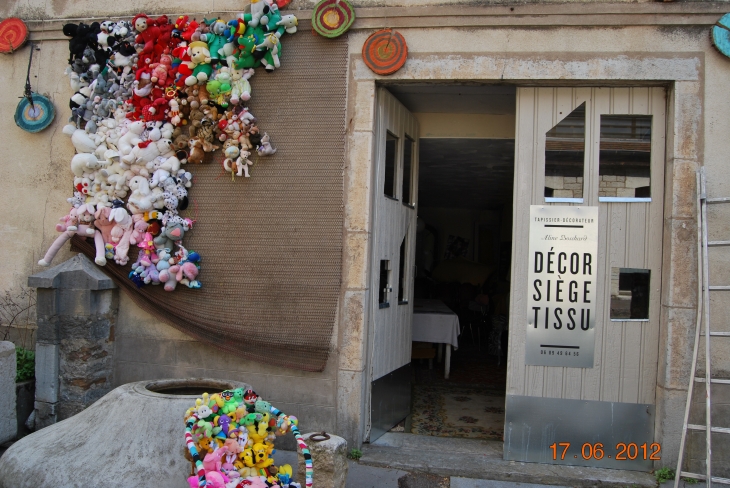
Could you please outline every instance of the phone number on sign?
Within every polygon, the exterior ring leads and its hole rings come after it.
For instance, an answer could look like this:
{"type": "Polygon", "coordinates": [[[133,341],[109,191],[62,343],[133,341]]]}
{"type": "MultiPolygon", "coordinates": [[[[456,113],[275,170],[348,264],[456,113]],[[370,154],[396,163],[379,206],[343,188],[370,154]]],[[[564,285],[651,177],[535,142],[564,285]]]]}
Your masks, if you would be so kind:
{"type": "MultiPolygon", "coordinates": [[[[645,443],[639,445],[635,443],[625,443],[621,442],[616,445],[614,454],[607,454],[603,444],[599,443],[584,443],[581,448],[580,454],[574,454],[572,457],[577,459],[579,455],[585,460],[595,459],[600,460],[606,457],[610,459],[623,460],[660,460],[661,447],[659,443],[653,443],[649,445],[645,443]]],[[[553,460],[563,460],[572,453],[567,452],[570,450],[571,444],[567,442],[561,442],[559,443],[554,443],[548,447],[552,452],[553,460]]]]}

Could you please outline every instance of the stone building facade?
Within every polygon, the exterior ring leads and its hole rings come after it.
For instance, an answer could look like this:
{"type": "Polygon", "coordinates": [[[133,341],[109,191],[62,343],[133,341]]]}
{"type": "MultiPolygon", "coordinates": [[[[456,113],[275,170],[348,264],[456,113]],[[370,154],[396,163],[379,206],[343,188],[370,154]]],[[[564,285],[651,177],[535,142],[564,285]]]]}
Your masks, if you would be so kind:
{"type": "MultiPolygon", "coordinates": [[[[146,379],[177,377],[210,377],[244,380],[279,407],[303,419],[305,431],[326,430],[343,436],[355,447],[368,439],[370,424],[373,304],[378,295],[373,286],[373,250],[376,99],[378,87],[419,82],[511,85],[517,87],[664,87],[666,95],[666,121],[663,208],[660,245],[654,252],[662,254],[660,324],[655,349],[655,440],[663,445],[662,466],[675,465],[687,393],[698,304],[696,173],[703,167],[708,175],[708,195],[730,197],[730,176],[725,163],[730,133],[730,62],[709,43],[708,30],[730,7],[726,2],[468,2],[424,0],[416,2],[355,0],[357,19],[348,36],[347,110],[345,144],[342,278],[329,359],[323,372],[312,373],[265,365],[227,355],[213,362],[216,350],[189,337],[140,309],[122,292],[116,297],[110,387],[146,379]],[[362,45],[373,30],[387,26],[396,28],[407,39],[409,51],[407,65],[389,77],[377,76],[362,62],[362,45]]],[[[60,28],[66,20],[128,16],[144,10],[149,14],[180,12],[209,16],[241,8],[238,1],[218,0],[203,13],[199,2],[78,2],[9,1],[0,6],[0,17],[17,16],[28,22],[32,39],[42,47],[30,73],[36,91],[50,95],[58,111],[57,119],[46,131],[33,135],[18,130],[10,116],[23,89],[27,64],[26,50],[0,59],[5,82],[0,98],[5,116],[0,122],[6,141],[0,160],[0,199],[4,202],[3,251],[8,258],[0,276],[7,291],[27,284],[27,277],[43,270],[35,264],[55,237],[51,223],[67,212],[68,166],[74,149],[62,131],[70,89],[63,74],[68,46],[60,28]]],[[[638,177],[603,175],[599,182],[602,197],[630,197],[648,182],[638,177]]],[[[582,198],[582,180],[546,176],[544,186],[554,189],[556,198],[582,198]]],[[[709,230],[715,240],[730,234],[730,209],[713,208],[710,215],[717,226],[709,230]]],[[[715,346],[713,375],[730,376],[730,345],[715,346]]],[[[718,283],[730,283],[726,257],[717,257],[709,264],[718,283]]],[[[712,300],[713,325],[722,330],[730,301],[712,300]]],[[[310,17],[313,2],[296,0],[288,7],[304,18],[310,17]]],[[[728,394],[718,388],[718,426],[730,402],[728,394]]],[[[524,394],[522,387],[508,379],[508,393],[524,394]]],[[[730,444],[718,443],[714,449],[730,453],[730,444]]],[[[67,249],[56,262],[73,256],[67,249]]],[[[509,360],[521,359],[515,351],[509,360]]],[[[698,403],[693,415],[702,413],[698,403]]]]}

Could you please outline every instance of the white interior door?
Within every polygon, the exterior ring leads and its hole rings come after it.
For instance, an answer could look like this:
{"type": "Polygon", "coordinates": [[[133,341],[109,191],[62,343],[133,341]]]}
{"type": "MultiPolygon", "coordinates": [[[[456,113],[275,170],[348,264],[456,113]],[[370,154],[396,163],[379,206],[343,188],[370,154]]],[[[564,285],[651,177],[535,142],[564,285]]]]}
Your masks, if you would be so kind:
{"type": "Polygon", "coordinates": [[[377,112],[375,134],[375,174],[372,192],[374,213],[372,231],[370,340],[371,394],[371,442],[391,422],[397,422],[408,414],[410,389],[409,385],[410,377],[396,372],[410,363],[415,247],[418,168],[418,125],[411,113],[391,94],[384,87],[377,91],[377,112]],[[396,393],[407,389],[407,398],[396,393]]]}
{"type": "Polygon", "coordinates": [[[378,112],[376,140],[376,174],[374,191],[373,254],[371,275],[373,338],[372,361],[372,377],[373,381],[409,363],[411,350],[411,329],[413,306],[413,267],[415,247],[416,212],[418,157],[418,128],[416,120],[400,102],[383,87],[378,92],[378,112]]]}

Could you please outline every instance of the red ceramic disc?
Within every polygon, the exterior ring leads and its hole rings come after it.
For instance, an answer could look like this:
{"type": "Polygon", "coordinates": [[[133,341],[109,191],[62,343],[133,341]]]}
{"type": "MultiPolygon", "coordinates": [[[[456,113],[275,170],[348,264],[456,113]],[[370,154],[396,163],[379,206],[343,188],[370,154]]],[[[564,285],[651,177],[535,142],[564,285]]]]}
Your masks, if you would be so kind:
{"type": "Polygon", "coordinates": [[[28,38],[28,28],[22,20],[18,18],[8,18],[0,22],[0,53],[11,53],[23,46],[28,38]]]}
{"type": "Polygon", "coordinates": [[[383,29],[372,34],[365,42],[362,53],[365,64],[375,73],[381,75],[388,75],[394,73],[404,65],[406,61],[408,51],[406,42],[401,34],[391,29],[383,29]]]}

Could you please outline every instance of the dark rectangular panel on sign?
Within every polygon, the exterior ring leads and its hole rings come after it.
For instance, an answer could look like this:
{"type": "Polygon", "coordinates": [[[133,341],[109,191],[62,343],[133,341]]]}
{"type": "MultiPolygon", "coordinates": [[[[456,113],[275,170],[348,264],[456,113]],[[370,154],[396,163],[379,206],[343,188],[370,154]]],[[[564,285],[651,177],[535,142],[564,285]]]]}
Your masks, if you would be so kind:
{"type": "Polygon", "coordinates": [[[504,442],[504,459],[513,461],[609,468],[640,471],[652,471],[654,460],[660,460],[663,454],[660,444],[654,441],[655,406],[651,404],[640,404],[507,395],[504,442]]]}

